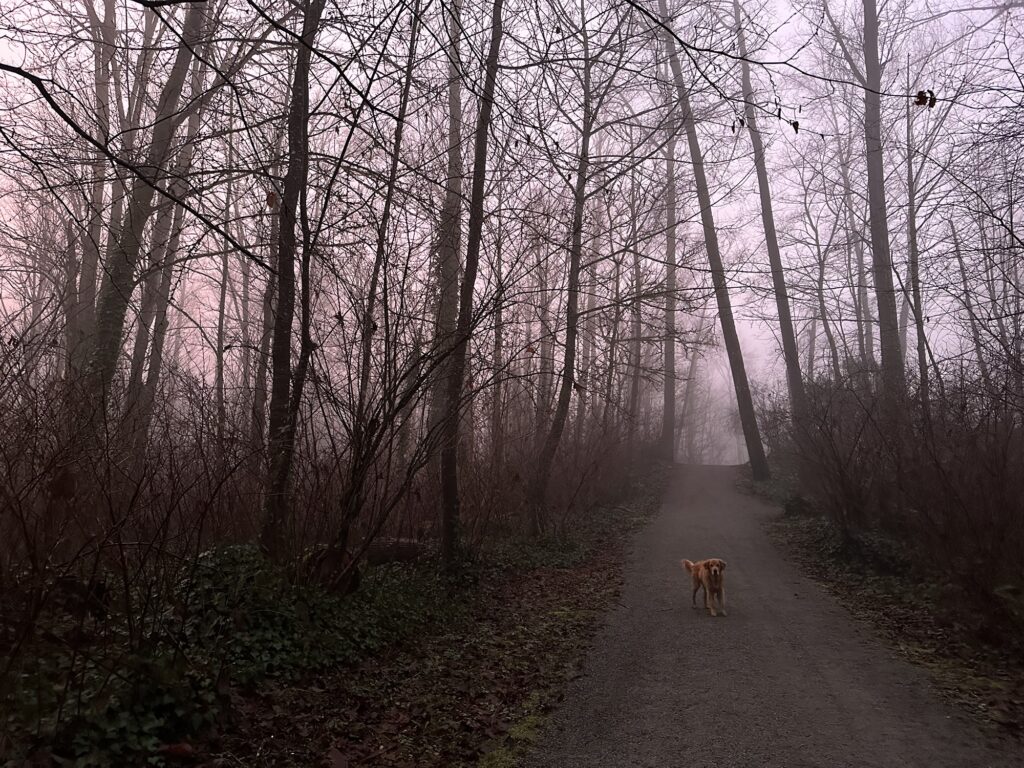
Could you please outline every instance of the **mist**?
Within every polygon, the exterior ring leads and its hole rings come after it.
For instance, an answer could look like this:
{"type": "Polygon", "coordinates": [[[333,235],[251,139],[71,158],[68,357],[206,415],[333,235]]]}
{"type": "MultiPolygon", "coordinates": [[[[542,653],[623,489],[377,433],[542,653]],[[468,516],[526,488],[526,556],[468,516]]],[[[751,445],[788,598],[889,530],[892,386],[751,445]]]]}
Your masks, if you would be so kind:
{"type": "MultiPolygon", "coordinates": [[[[123,662],[100,659],[102,643],[142,656],[163,643],[202,563],[231,552],[217,572],[252,566],[338,599],[363,599],[366,576],[394,563],[425,562],[445,579],[513,542],[567,541],[647,486],[650,467],[724,465],[817,511],[846,536],[888,530],[924,564],[955,563],[955,578],[1003,606],[1000,588],[1024,583],[1022,281],[1024,43],[1019,3],[797,1],[407,0],[391,3],[143,0],[0,1],[0,584],[7,679],[32,688],[32,660],[66,653],[46,646],[68,594],[85,606],[89,653],[58,662],[60,695],[38,697],[7,746],[25,756],[34,732],[63,756],[77,755],[71,721],[110,686],[93,678],[123,662]]],[[[179,738],[169,724],[158,743],[179,738]]]]}

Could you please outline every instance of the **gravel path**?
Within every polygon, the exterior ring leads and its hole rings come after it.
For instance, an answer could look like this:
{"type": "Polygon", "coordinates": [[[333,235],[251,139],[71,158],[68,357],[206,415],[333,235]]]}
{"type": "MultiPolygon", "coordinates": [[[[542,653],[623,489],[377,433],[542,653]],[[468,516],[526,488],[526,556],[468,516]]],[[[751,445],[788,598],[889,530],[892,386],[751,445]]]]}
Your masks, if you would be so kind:
{"type": "Polygon", "coordinates": [[[621,604],[610,613],[585,664],[585,675],[573,683],[526,765],[532,768],[645,766],[661,768],[783,767],[790,768],[915,768],[1024,766],[1024,755],[1009,745],[987,745],[973,724],[935,698],[922,671],[899,659],[819,588],[786,563],[764,535],[761,521],[776,512],[765,503],[736,491],[737,469],[726,467],[686,467],[678,470],[659,516],[638,535],[627,567],[621,604]],[[715,556],[725,559],[728,617],[713,618],[689,607],[689,578],[679,565],[680,558],[700,559],[715,556]]]}

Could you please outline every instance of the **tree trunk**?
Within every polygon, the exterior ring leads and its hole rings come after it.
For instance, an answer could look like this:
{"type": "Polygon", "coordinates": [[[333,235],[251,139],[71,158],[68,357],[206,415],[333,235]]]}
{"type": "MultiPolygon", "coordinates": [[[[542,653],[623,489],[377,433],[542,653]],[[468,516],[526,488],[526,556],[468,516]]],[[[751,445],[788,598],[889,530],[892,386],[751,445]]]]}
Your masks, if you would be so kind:
{"type": "Polygon", "coordinates": [[[500,220],[496,228],[498,233],[495,249],[495,279],[497,287],[492,357],[493,361],[494,379],[492,390],[491,427],[492,471],[494,479],[500,479],[503,468],[505,451],[503,398],[504,394],[503,381],[505,377],[504,366],[504,326],[503,253],[503,241],[500,220]]]}
{"type": "MultiPolygon", "coordinates": [[[[574,433],[575,445],[582,446],[587,419],[587,411],[594,406],[588,404],[588,398],[592,397],[594,369],[596,361],[595,320],[597,273],[596,249],[591,249],[589,255],[590,265],[586,271],[587,281],[585,285],[581,283],[581,289],[586,295],[586,302],[583,317],[583,341],[581,374],[579,378],[575,428],[574,433]]],[[[599,235],[595,234],[592,243],[598,240],[599,235]]]]}
{"type": "MultiPolygon", "coordinates": [[[[185,199],[188,191],[186,182],[191,170],[196,141],[203,116],[203,101],[189,115],[183,144],[178,154],[169,184],[169,198],[159,214],[151,236],[151,247],[157,250],[158,255],[153,261],[153,282],[152,299],[147,304],[146,297],[151,293],[147,287],[138,327],[125,412],[130,443],[133,448],[136,475],[142,467],[162,369],[169,310],[175,274],[175,260],[184,223],[184,208],[173,201],[185,199]],[[145,356],[149,345],[146,378],[142,380],[143,369],[146,365],[145,356]]],[[[196,98],[203,94],[207,66],[205,53],[209,46],[204,46],[203,52],[193,60],[190,78],[190,93],[196,98]]],[[[136,99],[134,125],[143,99],[139,95],[136,99]]]]}
{"type": "Polygon", "coordinates": [[[899,328],[900,348],[901,354],[906,360],[907,348],[907,337],[909,326],[909,320],[912,304],[912,297],[910,293],[911,278],[909,261],[908,259],[907,271],[901,287],[901,301],[899,307],[899,328]]]}
{"type": "MultiPolygon", "coordinates": [[[[613,308],[612,325],[606,358],[606,365],[604,395],[604,404],[601,422],[603,434],[608,434],[612,426],[611,417],[615,410],[615,406],[621,404],[621,390],[617,397],[614,388],[620,328],[622,317],[622,292],[621,288],[622,268],[622,257],[617,257],[614,261],[613,286],[613,308]]],[[[635,247],[631,241],[629,248],[635,247]]],[[[631,227],[635,227],[635,222],[631,227]]]]}
{"type": "MultiPolygon", "coordinates": [[[[205,57],[210,45],[207,38],[200,54],[193,60],[190,81],[190,92],[197,105],[190,113],[185,137],[178,152],[176,163],[168,181],[165,197],[155,211],[157,216],[150,238],[149,250],[151,257],[143,282],[140,312],[136,325],[136,336],[132,355],[125,413],[128,418],[133,418],[132,412],[138,403],[143,384],[142,376],[151,341],[164,261],[167,257],[168,240],[173,222],[180,220],[175,201],[183,199],[189,191],[185,182],[189,172],[200,120],[209,92],[203,90],[207,66],[205,57]]],[[[136,70],[139,74],[128,99],[129,115],[127,123],[132,129],[126,132],[123,156],[132,156],[145,95],[146,85],[153,48],[147,47],[152,41],[156,15],[150,11],[145,16],[144,44],[138,55],[136,70]]],[[[115,244],[118,230],[114,227],[123,205],[123,185],[119,179],[115,186],[116,192],[108,241],[115,244]]]]}
{"type": "Polygon", "coordinates": [[[300,197],[307,183],[309,161],[308,130],[310,64],[325,0],[305,0],[301,40],[298,46],[288,117],[288,164],[284,181],[280,212],[277,275],[277,303],[272,340],[268,448],[269,465],[260,546],[270,557],[281,557],[290,519],[289,487],[294,449],[295,425],[292,420],[291,397],[292,372],[291,353],[295,299],[296,226],[300,197]]]}
{"type": "MultiPolygon", "coordinates": [[[[150,238],[150,248],[151,256],[143,282],[141,304],[137,320],[126,399],[125,418],[131,420],[138,403],[143,380],[143,374],[150,346],[152,325],[155,318],[163,265],[168,256],[167,248],[172,224],[178,207],[168,199],[161,204],[150,238]]],[[[176,165],[176,175],[181,168],[183,159],[191,154],[191,148],[187,143],[180,153],[181,158],[176,165]]],[[[174,187],[173,180],[169,186],[174,187]]]]}
{"type": "Polygon", "coordinates": [[[808,426],[806,397],[798,357],[799,353],[791,315],[789,298],[775,224],[771,193],[762,138],[757,125],[753,91],[739,0],[733,1],[741,69],[744,107],[747,127],[751,139],[760,200],[761,215],[773,284],[789,394],[792,412],[792,422],[798,443],[805,437],[808,426]]]}
{"type": "Polygon", "coordinates": [[[688,368],[686,388],[684,395],[682,425],[683,423],[685,445],[683,453],[686,463],[696,463],[696,426],[693,415],[697,398],[700,362],[699,347],[695,344],[691,351],[688,368]]]}
{"type": "MultiPolygon", "coordinates": [[[[741,348],[733,316],[725,271],[721,258],[711,199],[695,122],[675,45],[675,40],[666,30],[664,37],[688,143],[710,268],[720,320],[732,374],[744,437],[754,479],[765,480],[771,476],[758,428],[741,348]]],[[[665,0],[658,0],[662,17],[667,23],[668,15],[665,0]]]]}
{"type": "Polygon", "coordinates": [[[144,230],[151,215],[155,186],[162,181],[163,168],[171,146],[179,115],[178,106],[192,57],[203,31],[205,15],[205,3],[190,3],[186,12],[181,39],[169,77],[162,90],[155,114],[153,132],[140,173],[144,178],[136,181],[132,188],[116,248],[110,254],[106,267],[106,277],[99,297],[96,316],[96,329],[90,349],[88,375],[92,401],[98,404],[100,416],[104,413],[121,348],[121,341],[128,304],[134,291],[135,272],[142,245],[144,230]]]}
{"type": "Polygon", "coordinates": [[[868,295],[867,277],[864,254],[864,244],[861,230],[856,221],[856,213],[849,165],[850,159],[848,154],[842,156],[840,165],[848,236],[847,249],[853,251],[856,265],[855,280],[853,287],[853,297],[857,330],[858,351],[861,359],[861,363],[870,369],[874,369],[874,347],[873,320],[868,295]]]}
{"type": "Polygon", "coordinates": [[[241,336],[240,345],[241,367],[241,405],[239,412],[243,419],[250,413],[253,390],[253,343],[251,323],[251,299],[252,277],[251,271],[252,265],[249,259],[242,259],[241,264],[242,277],[240,307],[240,330],[241,336]]]}
{"type": "Polygon", "coordinates": [[[555,410],[549,430],[539,453],[533,483],[529,494],[531,510],[531,533],[539,535],[543,524],[542,516],[553,465],[568,415],[573,389],[577,385],[575,376],[579,312],[579,297],[583,218],[586,196],[586,185],[590,164],[590,145],[595,117],[591,102],[591,61],[586,36],[584,36],[583,89],[583,114],[579,156],[576,169],[573,196],[574,202],[569,259],[565,341],[563,367],[555,410]]]}
{"type": "Polygon", "coordinates": [[[177,253],[184,219],[184,209],[175,205],[174,216],[163,262],[158,292],[155,301],[155,310],[152,335],[152,346],[150,351],[145,382],[141,387],[137,403],[129,412],[134,424],[132,431],[135,460],[138,467],[143,459],[162,371],[169,310],[173,288],[175,271],[174,258],[177,253]]]}
{"type": "MultiPolygon", "coordinates": [[[[818,270],[816,284],[816,293],[818,312],[827,341],[832,365],[833,379],[836,383],[841,380],[842,374],[839,355],[835,338],[828,317],[824,291],[826,260],[826,252],[821,245],[817,223],[813,227],[818,264],[818,270]]],[[[810,221],[810,210],[805,201],[804,210],[810,221]]]]}
{"type": "Polygon", "coordinates": [[[71,377],[73,361],[72,356],[77,339],[75,333],[75,314],[77,310],[77,289],[80,264],[77,253],[77,240],[70,217],[65,223],[65,236],[64,289],[62,295],[62,305],[64,324],[64,340],[63,375],[67,380],[71,377]]]}
{"type": "Polygon", "coordinates": [[[865,140],[868,180],[868,193],[872,263],[878,313],[881,354],[883,408],[888,425],[892,428],[899,420],[899,410],[906,388],[902,356],[900,350],[896,297],[893,282],[886,202],[884,157],[881,136],[881,109],[880,105],[881,73],[878,45],[878,15],[875,0],[863,0],[864,23],[865,105],[865,140]]]}
{"type": "Polygon", "coordinates": [[[215,404],[215,430],[218,450],[222,452],[224,448],[226,425],[225,372],[225,349],[226,345],[225,324],[227,287],[229,276],[228,253],[226,249],[221,258],[220,285],[218,305],[215,359],[215,380],[214,384],[215,404]]]}
{"type": "MultiPolygon", "coordinates": [[[[225,385],[225,372],[226,336],[225,332],[229,270],[229,261],[230,243],[225,241],[221,262],[220,285],[218,303],[215,361],[215,382],[216,434],[218,450],[222,457],[225,446],[226,414],[225,385]]],[[[225,233],[230,231],[231,213],[233,198],[233,187],[232,180],[229,176],[225,193],[224,226],[225,233]]],[[[234,170],[234,135],[229,133],[228,139],[227,166],[230,174],[234,170]]],[[[233,102],[228,117],[233,125],[234,120],[233,102]]]]}
{"type": "Polygon", "coordinates": [[[628,423],[627,428],[628,443],[631,451],[635,448],[640,419],[640,390],[642,366],[642,348],[641,297],[642,285],[640,263],[641,256],[638,248],[633,249],[632,275],[633,281],[630,331],[631,339],[629,356],[630,364],[630,383],[627,419],[628,423]]]}
{"type": "Polygon", "coordinates": [[[815,374],[817,349],[818,329],[818,315],[815,314],[811,317],[807,332],[807,352],[803,368],[806,372],[808,380],[813,382],[815,374]]]}
{"type": "Polygon", "coordinates": [[[269,213],[271,220],[268,262],[270,270],[262,299],[262,329],[258,347],[251,413],[250,428],[250,448],[254,457],[253,469],[255,472],[263,460],[265,445],[266,406],[268,393],[267,388],[267,379],[270,357],[270,348],[275,321],[275,275],[277,271],[278,257],[280,217],[272,207],[269,213]]]}
{"type": "Polygon", "coordinates": [[[907,182],[908,207],[907,212],[907,228],[909,264],[908,268],[911,292],[910,300],[912,304],[916,331],[916,342],[919,373],[919,392],[925,429],[930,436],[932,428],[930,386],[927,353],[927,340],[925,334],[920,276],[917,213],[917,198],[916,179],[913,167],[913,137],[909,98],[906,106],[907,182]]]}
{"type": "Polygon", "coordinates": [[[465,268],[460,293],[459,311],[448,379],[447,403],[448,409],[443,427],[441,459],[442,523],[442,557],[450,568],[457,559],[459,548],[460,501],[458,483],[458,455],[462,390],[466,369],[467,352],[472,333],[473,296],[480,254],[484,219],[484,202],[486,187],[487,152],[500,48],[503,34],[502,15],[504,0],[493,0],[490,38],[485,65],[485,76],[474,139],[473,179],[469,207],[468,235],[465,268]]]}
{"type": "Polygon", "coordinates": [[[677,268],[676,261],[677,227],[675,162],[677,125],[675,120],[671,120],[669,129],[671,133],[666,149],[666,181],[665,196],[666,218],[666,247],[665,312],[663,416],[660,449],[663,459],[669,462],[674,460],[676,405],[676,296],[677,268]]]}
{"type": "Polygon", "coordinates": [[[551,292],[547,289],[548,277],[548,269],[538,247],[537,252],[537,267],[538,283],[536,291],[541,300],[539,319],[540,340],[538,347],[538,362],[537,393],[535,403],[534,423],[535,451],[540,452],[542,445],[542,438],[545,433],[544,426],[550,421],[552,387],[554,375],[554,333],[551,323],[551,292]]]}
{"type": "Polygon", "coordinates": [[[462,198],[463,190],[462,127],[462,83],[460,43],[463,34],[461,17],[462,0],[453,0],[448,13],[448,116],[447,163],[445,193],[438,226],[437,266],[438,296],[434,352],[441,360],[433,383],[428,420],[429,435],[435,436],[444,417],[451,409],[444,399],[449,387],[446,373],[451,365],[450,357],[458,313],[462,198]]]}
{"type": "Polygon", "coordinates": [[[972,303],[972,290],[969,286],[962,252],[955,226],[950,221],[950,231],[954,248],[954,253],[958,266],[962,285],[965,308],[968,315],[972,341],[982,380],[987,390],[991,391],[992,383],[981,338],[978,319],[972,303]]]}
{"type": "MultiPolygon", "coordinates": [[[[95,331],[96,291],[100,260],[99,246],[103,227],[103,220],[106,160],[100,152],[93,161],[90,197],[87,207],[88,221],[85,236],[82,240],[82,257],[77,302],[72,316],[69,377],[77,376],[86,366],[90,337],[95,331]]],[[[110,94],[111,60],[115,53],[116,31],[116,3],[112,0],[104,0],[104,16],[102,23],[95,14],[92,3],[86,4],[94,37],[94,82],[98,136],[103,141],[110,140],[110,94]]]]}

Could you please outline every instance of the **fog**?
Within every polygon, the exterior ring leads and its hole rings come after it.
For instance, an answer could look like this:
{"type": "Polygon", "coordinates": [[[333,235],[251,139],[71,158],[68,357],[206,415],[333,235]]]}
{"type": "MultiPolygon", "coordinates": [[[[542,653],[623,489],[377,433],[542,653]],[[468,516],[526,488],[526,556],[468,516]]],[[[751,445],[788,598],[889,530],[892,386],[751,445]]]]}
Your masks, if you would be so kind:
{"type": "Polygon", "coordinates": [[[549,536],[633,486],[638,470],[656,463],[741,464],[757,483],[783,478],[845,526],[891,521],[935,557],[992,558],[1006,580],[1021,542],[1017,461],[1024,394],[1021,256],[1024,43],[1019,2],[967,5],[933,0],[679,3],[662,0],[404,0],[397,2],[218,0],[195,2],[0,0],[0,582],[32,592],[55,580],[120,569],[122,586],[159,582],[218,546],[239,545],[314,582],[349,586],[374,542],[416,535],[448,567],[498,541],[549,536]]]}

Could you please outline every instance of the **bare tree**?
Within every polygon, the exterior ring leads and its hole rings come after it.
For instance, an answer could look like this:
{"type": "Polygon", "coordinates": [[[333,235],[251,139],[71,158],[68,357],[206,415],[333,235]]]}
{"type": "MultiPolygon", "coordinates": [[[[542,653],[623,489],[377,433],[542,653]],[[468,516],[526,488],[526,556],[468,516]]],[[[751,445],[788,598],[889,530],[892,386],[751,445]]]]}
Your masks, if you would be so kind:
{"type": "Polygon", "coordinates": [[[686,132],[705,241],[724,340],[728,354],[745,441],[754,477],[759,480],[768,479],[770,472],[760,435],[733,313],[713,215],[712,203],[694,116],[691,108],[688,89],[684,81],[674,36],[668,26],[669,15],[665,0],[658,0],[663,26],[663,35],[675,86],[681,122],[686,132]]]}
{"type": "Polygon", "coordinates": [[[181,119],[178,107],[193,52],[199,45],[205,25],[205,5],[191,2],[186,8],[181,38],[170,73],[161,93],[154,120],[154,127],[139,178],[132,188],[116,244],[105,265],[105,279],[99,294],[96,315],[96,326],[88,354],[89,388],[95,403],[101,404],[101,412],[106,404],[120,351],[126,311],[134,288],[135,271],[143,245],[143,233],[152,213],[152,202],[157,186],[162,182],[161,171],[170,152],[172,139],[181,119]]]}
{"type": "Polygon", "coordinates": [[[745,33],[739,0],[733,0],[733,7],[741,70],[741,82],[746,126],[751,139],[756,174],[758,182],[761,216],[771,273],[786,372],[786,378],[795,431],[801,440],[807,427],[807,406],[791,312],[785,273],[777,235],[764,147],[761,133],[758,127],[754,92],[751,80],[745,33]]]}
{"type": "MultiPolygon", "coordinates": [[[[296,231],[299,216],[306,217],[304,208],[309,167],[309,88],[311,60],[326,0],[304,0],[301,34],[297,41],[297,50],[288,117],[288,163],[282,191],[277,262],[276,308],[272,341],[272,380],[269,407],[269,468],[260,541],[262,548],[273,556],[282,556],[289,520],[289,485],[294,455],[297,411],[292,402],[298,402],[302,393],[302,380],[296,376],[293,389],[292,344],[295,301],[295,265],[298,246],[296,231]]],[[[303,303],[308,301],[308,269],[303,268],[303,303]]],[[[308,232],[304,223],[304,256],[308,259],[308,232]]]]}
{"type": "MultiPolygon", "coordinates": [[[[443,202],[438,227],[437,262],[437,279],[438,293],[436,314],[435,353],[445,359],[439,370],[444,372],[450,365],[449,359],[459,306],[460,247],[462,224],[463,170],[462,147],[462,65],[461,57],[462,19],[462,0],[454,0],[448,10],[448,88],[447,168],[443,202]]],[[[435,431],[450,408],[444,399],[449,385],[444,375],[438,375],[434,386],[430,409],[430,429],[435,431]]]]}
{"type": "Polygon", "coordinates": [[[851,72],[864,90],[864,123],[873,275],[878,313],[882,376],[885,393],[886,417],[890,424],[898,423],[899,405],[905,394],[906,382],[899,337],[899,329],[889,236],[885,181],[885,163],[882,140],[881,92],[882,69],[879,56],[879,17],[875,0],[863,0],[863,67],[857,65],[826,2],[823,6],[851,72]]]}
{"type": "Polygon", "coordinates": [[[442,547],[444,560],[451,565],[458,558],[460,507],[458,476],[458,452],[462,403],[467,354],[473,327],[473,295],[479,262],[484,219],[484,201],[488,144],[501,44],[504,31],[502,15],[504,0],[493,0],[490,36],[485,64],[485,77],[474,135],[473,180],[470,200],[466,262],[460,292],[459,311],[448,378],[447,404],[448,408],[442,433],[441,463],[442,509],[442,547]]]}

